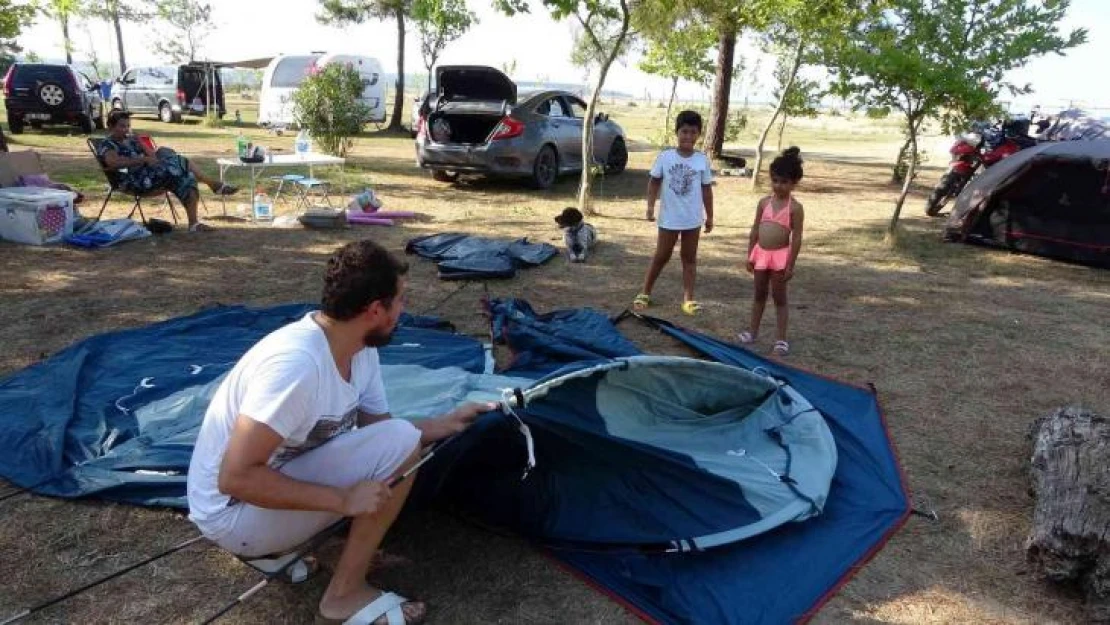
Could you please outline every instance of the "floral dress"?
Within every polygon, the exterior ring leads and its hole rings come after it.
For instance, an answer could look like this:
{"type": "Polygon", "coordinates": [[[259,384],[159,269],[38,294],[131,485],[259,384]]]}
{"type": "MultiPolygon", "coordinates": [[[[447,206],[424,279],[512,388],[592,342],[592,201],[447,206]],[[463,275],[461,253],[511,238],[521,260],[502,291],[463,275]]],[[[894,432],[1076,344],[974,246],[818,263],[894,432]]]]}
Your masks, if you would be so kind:
{"type": "MultiPolygon", "coordinates": [[[[189,161],[169,148],[159,148],[155,153],[159,163],[151,165],[132,166],[120,172],[120,186],[123,190],[134,193],[145,194],[159,190],[166,190],[171,192],[181,201],[191,192],[197,189],[197,180],[189,168],[189,161]]],[[[108,151],[114,151],[122,158],[140,158],[146,155],[137,139],[132,136],[121,141],[108,137],[100,142],[97,152],[98,157],[102,160],[108,151]]]]}

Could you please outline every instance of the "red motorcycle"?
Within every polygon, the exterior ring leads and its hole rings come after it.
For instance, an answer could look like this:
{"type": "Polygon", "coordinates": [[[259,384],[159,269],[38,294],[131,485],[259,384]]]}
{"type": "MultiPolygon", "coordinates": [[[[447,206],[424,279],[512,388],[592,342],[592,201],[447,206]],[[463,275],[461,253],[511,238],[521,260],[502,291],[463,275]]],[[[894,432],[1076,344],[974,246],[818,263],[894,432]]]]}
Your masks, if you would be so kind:
{"type": "Polygon", "coordinates": [[[1012,119],[998,126],[976,125],[973,130],[960,136],[949,150],[952,158],[948,169],[930,195],[926,203],[925,211],[928,216],[936,216],[950,199],[957,197],[974,175],[982,168],[988,168],[1001,160],[1022,150],[1037,144],[1036,140],[1028,136],[1030,122],[1026,119],[1012,119]]]}

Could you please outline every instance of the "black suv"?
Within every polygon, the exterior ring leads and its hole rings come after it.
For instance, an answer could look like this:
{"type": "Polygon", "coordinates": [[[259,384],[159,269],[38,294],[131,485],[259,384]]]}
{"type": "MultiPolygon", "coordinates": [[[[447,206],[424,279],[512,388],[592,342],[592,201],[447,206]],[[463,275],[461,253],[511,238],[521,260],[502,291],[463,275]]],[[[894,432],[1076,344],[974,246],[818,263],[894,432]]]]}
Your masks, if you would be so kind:
{"type": "Polygon", "coordinates": [[[27,124],[37,129],[47,124],[64,124],[77,126],[86,134],[91,134],[94,128],[104,129],[103,110],[99,87],[86,76],[67,65],[24,63],[15,63],[9,69],[3,84],[9,129],[12,134],[21,134],[27,124]]]}

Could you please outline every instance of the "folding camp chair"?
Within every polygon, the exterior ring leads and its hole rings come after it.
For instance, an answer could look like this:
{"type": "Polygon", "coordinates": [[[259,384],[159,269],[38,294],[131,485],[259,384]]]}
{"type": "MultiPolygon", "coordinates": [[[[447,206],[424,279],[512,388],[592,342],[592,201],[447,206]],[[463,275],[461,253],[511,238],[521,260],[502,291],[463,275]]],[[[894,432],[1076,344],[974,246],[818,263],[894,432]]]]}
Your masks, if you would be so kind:
{"type": "MultiPolygon", "coordinates": [[[[129,220],[137,211],[143,223],[148,223],[141,205],[141,199],[163,197],[175,224],[179,222],[175,206],[168,190],[156,190],[146,193],[138,193],[120,188],[122,173],[126,173],[126,169],[112,169],[107,166],[99,155],[98,148],[105,139],[90,137],[86,140],[89,148],[109,183],[109,192],[102,205],[94,221],[99,221],[108,203],[116,192],[129,195],[134,198],[134,203],[127,217],[129,220]]],[[[157,148],[150,136],[142,135],[138,137],[140,141],[152,149],[157,148]]],[[[208,210],[203,198],[198,191],[198,199],[206,215],[208,210]]]]}
{"type": "Polygon", "coordinates": [[[146,193],[139,193],[121,188],[122,180],[121,174],[126,173],[126,169],[110,169],[99,154],[99,146],[106,139],[91,137],[86,141],[89,148],[100,167],[109,185],[109,192],[102,205],[94,221],[100,220],[107,205],[116,192],[129,195],[133,198],[134,203],[126,218],[130,219],[137,211],[143,223],[148,223],[141,205],[142,199],[162,196],[172,216],[174,223],[178,223],[178,214],[167,190],[156,190],[146,193]]]}

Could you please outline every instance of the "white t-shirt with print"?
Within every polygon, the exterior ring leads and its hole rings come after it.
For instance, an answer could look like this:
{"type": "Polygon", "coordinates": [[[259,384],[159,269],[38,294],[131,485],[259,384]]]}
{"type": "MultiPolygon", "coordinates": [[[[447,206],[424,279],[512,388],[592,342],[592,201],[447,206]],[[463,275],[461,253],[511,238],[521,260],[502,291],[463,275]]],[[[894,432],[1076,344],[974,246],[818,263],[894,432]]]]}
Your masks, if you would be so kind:
{"type": "Polygon", "coordinates": [[[249,350],[233,368],[216,391],[205,415],[191,460],[187,482],[187,496],[191,518],[207,536],[216,537],[230,529],[233,518],[225,513],[232,501],[217,488],[219,471],[236,418],[242,414],[270,427],[284,439],[271,456],[270,467],[277,468],[293,458],[355,428],[359,409],[370,414],[383,414],[389,412],[381,374],[378,352],[372,348],[362,349],[352,360],[350,383],[340,375],[323,329],[314,320],[314,312],[269,334],[249,350]]]}
{"type": "Polygon", "coordinates": [[[651,178],[662,179],[661,197],[661,206],[658,212],[657,223],[659,228],[670,230],[687,230],[701,227],[705,221],[705,213],[703,199],[703,186],[711,184],[713,179],[709,160],[702,152],[697,151],[685,158],[675,149],[667,149],[659,154],[650,171],[651,178]]]}

